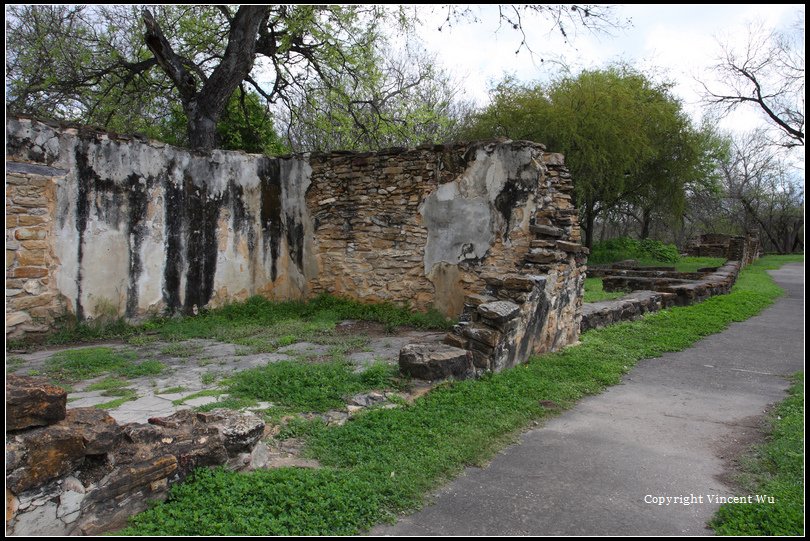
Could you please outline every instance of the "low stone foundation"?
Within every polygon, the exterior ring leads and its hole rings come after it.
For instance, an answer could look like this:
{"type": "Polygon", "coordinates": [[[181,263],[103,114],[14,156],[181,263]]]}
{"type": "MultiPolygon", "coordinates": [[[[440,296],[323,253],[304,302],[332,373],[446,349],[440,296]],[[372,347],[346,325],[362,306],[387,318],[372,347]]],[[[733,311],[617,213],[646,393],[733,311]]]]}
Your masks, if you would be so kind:
{"type": "Polygon", "coordinates": [[[265,423],[255,415],[223,410],[201,413],[184,410],[168,417],[150,419],[148,424],[135,423],[120,425],[105,412],[95,408],[65,409],[66,392],[49,384],[42,379],[9,375],[6,386],[6,500],[6,535],[94,535],[124,527],[129,517],[147,508],[150,501],[165,498],[171,486],[184,480],[195,467],[225,465],[234,469],[245,469],[251,466],[255,446],[264,433],[265,423]]]}
{"type": "Polygon", "coordinates": [[[648,313],[654,312],[671,306],[674,295],[653,291],[635,291],[619,299],[590,303],[586,303],[583,307],[583,315],[580,330],[584,332],[593,329],[601,328],[618,322],[638,319],[648,313]]]}
{"type": "MultiPolygon", "coordinates": [[[[675,305],[686,305],[701,301],[715,295],[728,293],[733,285],[741,267],[740,261],[727,261],[724,265],[716,269],[712,268],[703,273],[699,273],[698,279],[682,277],[677,278],[663,277],[636,276],[624,270],[621,274],[603,277],[603,286],[605,291],[642,290],[650,290],[673,294],[675,305]]],[[[694,273],[684,273],[684,276],[694,276],[694,273]]]]}
{"type": "Polygon", "coordinates": [[[599,269],[605,291],[615,291],[632,290],[630,294],[618,299],[584,304],[580,332],[619,322],[638,319],[645,314],[673,306],[684,306],[699,302],[716,295],[729,293],[739,273],[741,266],[740,261],[728,261],[720,268],[704,268],[695,273],[679,273],[672,270],[651,270],[645,267],[629,268],[622,266],[615,268],[604,267],[599,269]]]}

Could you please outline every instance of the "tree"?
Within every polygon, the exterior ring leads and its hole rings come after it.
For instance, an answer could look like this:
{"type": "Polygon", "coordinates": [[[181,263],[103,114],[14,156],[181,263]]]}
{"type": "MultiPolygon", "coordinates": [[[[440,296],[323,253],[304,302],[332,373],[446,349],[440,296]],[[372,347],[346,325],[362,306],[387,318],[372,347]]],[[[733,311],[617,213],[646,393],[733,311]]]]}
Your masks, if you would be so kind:
{"type": "MultiPolygon", "coordinates": [[[[234,91],[244,83],[267,104],[280,103],[288,108],[316,82],[337,95],[374,73],[374,46],[381,37],[382,21],[392,13],[383,6],[342,6],[266,5],[262,6],[161,6],[141,11],[133,7],[12,6],[9,10],[7,71],[7,92],[12,110],[95,121],[104,126],[119,124],[147,124],[179,103],[186,120],[186,138],[191,147],[208,150],[217,144],[216,125],[222,120],[234,91]],[[122,102],[131,105],[120,112],[122,102]]],[[[555,5],[504,10],[502,18],[522,33],[525,15],[533,13],[549,17],[563,31],[574,25],[598,28],[606,19],[607,7],[555,5]]],[[[451,6],[447,20],[457,21],[466,18],[465,12],[451,6]]],[[[403,26],[412,24],[402,8],[392,14],[403,26]]]]}
{"type": "Polygon", "coordinates": [[[576,76],[564,76],[548,85],[522,86],[508,79],[495,88],[491,105],[475,118],[467,134],[473,137],[505,136],[515,139],[528,139],[543,142],[552,150],[564,153],[573,177],[586,245],[592,246],[597,218],[611,212],[638,213],[643,232],[647,233],[654,211],[676,212],[681,208],[685,183],[695,180],[702,157],[700,141],[679,103],[669,92],[669,85],[655,83],[642,74],[626,66],[616,66],[605,70],[584,71],[576,76]]]}
{"type": "Polygon", "coordinates": [[[374,67],[365,79],[357,80],[344,76],[328,85],[313,85],[295,97],[288,111],[288,137],[294,151],[311,150],[325,151],[339,149],[367,150],[399,146],[415,146],[423,143],[442,142],[453,138],[461,119],[474,106],[459,96],[460,85],[436,67],[436,59],[424,52],[407,54],[401,50],[385,47],[375,54],[374,67]]]}
{"type": "Polygon", "coordinates": [[[703,82],[704,98],[708,103],[727,113],[742,105],[752,105],[760,109],[766,117],[780,132],[779,144],[786,147],[804,146],[805,107],[804,92],[804,12],[802,11],[794,28],[789,33],[761,28],[750,28],[746,44],[739,50],[728,44],[721,44],[722,54],[713,68],[719,82],[710,84],[703,82]]]}

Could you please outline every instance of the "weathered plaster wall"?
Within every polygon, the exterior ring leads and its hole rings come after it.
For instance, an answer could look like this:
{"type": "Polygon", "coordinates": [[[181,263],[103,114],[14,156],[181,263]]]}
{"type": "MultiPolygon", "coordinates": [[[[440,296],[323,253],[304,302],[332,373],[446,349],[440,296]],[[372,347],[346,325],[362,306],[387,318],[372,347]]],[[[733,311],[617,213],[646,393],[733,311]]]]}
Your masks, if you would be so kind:
{"type": "Polygon", "coordinates": [[[50,276],[67,311],[82,319],[119,315],[135,318],[167,310],[191,313],[205,306],[215,306],[255,294],[284,299],[307,296],[315,268],[312,249],[303,249],[313,238],[292,233],[312,228],[302,196],[308,184],[309,166],[302,158],[270,158],[235,152],[215,151],[209,155],[196,154],[163,144],[81,128],[50,125],[28,119],[11,119],[7,122],[9,160],[45,164],[65,170],[65,175],[50,180],[56,192],[45,239],[59,264],[50,269],[50,276]]]}
{"type": "Polygon", "coordinates": [[[201,154],[138,138],[119,136],[87,128],[55,125],[24,118],[7,120],[8,160],[12,163],[38,164],[63,171],[47,180],[54,193],[44,240],[56,263],[46,277],[63,308],[81,319],[121,315],[132,319],[166,311],[191,313],[258,294],[277,299],[305,298],[323,291],[364,300],[406,302],[421,310],[433,306],[455,318],[463,311],[466,295],[484,292],[484,276],[523,272],[548,274],[545,322],[543,342],[551,349],[576,339],[582,280],[574,256],[580,233],[570,195],[571,182],[559,155],[546,153],[542,145],[517,141],[427,146],[370,153],[306,154],[277,158],[225,151],[201,154]]]}

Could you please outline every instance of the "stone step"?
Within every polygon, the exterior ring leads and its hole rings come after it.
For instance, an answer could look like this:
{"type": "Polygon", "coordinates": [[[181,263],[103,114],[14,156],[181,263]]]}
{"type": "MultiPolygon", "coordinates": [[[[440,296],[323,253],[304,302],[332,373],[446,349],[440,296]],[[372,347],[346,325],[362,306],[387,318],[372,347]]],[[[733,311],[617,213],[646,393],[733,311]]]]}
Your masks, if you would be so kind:
{"type": "Polygon", "coordinates": [[[474,323],[469,325],[464,326],[461,333],[463,336],[490,347],[496,347],[503,335],[499,330],[484,324],[478,323],[474,323]]]}

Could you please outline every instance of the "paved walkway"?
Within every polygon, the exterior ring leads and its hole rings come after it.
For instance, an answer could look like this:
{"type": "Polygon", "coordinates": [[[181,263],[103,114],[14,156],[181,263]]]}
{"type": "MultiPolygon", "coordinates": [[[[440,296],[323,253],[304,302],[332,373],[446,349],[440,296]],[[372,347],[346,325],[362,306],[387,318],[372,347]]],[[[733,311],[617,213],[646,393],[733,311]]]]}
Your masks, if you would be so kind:
{"type": "Polygon", "coordinates": [[[755,418],[769,405],[784,398],[788,383],[784,377],[803,369],[804,266],[793,263],[771,273],[788,294],[761,314],[704,340],[687,350],[640,362],[622,382],[602,394],[584,399],[571,410],[522,436],[522,442],[505,450],[485,469],[469,468],[466,473],[436,494],[435,502],[416,514],[401,519],[396,525],[374,528],[373,535],[704,535],[712,532],[704,527],[719,505],[708,502],[708,495],[733,495],[732,489],[719,479],[724,472],[722,455],[738,440],[744,440],[754,429],[755,418]],[[644,502],[654,496],[685,496],[702,497],[703,503],[659,505],[644,502]]]}

